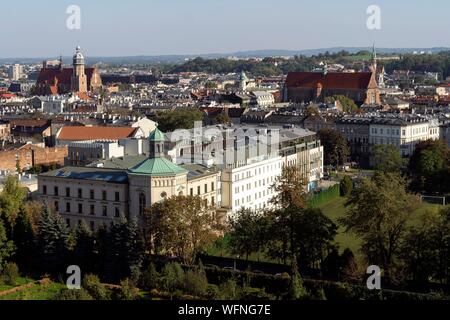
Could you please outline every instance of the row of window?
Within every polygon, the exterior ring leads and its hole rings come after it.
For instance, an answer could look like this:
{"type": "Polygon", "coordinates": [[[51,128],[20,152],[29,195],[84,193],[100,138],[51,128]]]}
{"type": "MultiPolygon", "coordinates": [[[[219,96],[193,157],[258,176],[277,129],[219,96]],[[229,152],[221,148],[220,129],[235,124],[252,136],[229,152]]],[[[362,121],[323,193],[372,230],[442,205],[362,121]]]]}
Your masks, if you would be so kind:
{"type": "Polygon", "coordinates": [[[253,200],[251,195],[249,195],[240,199],[236,199],[235,202],[235,207],[239,207],[240,206],[258,199],[264,197],[268,196],[273,194],[275,192],[271,189],[270,189],[266,191],[259,192],[254,194],[254,198],[253,200]]]}
{"type": "MultiPolygon", "coordinates": [[[[251,177],[252,171],[254,172],[254,176],[268,172],[273,171],[271,170],[277,169],[277,164],[271,164],[273,165],[268,165],[261,168],[261,167],[257,169],[245,171],[246,172],[239,173],[234,175],[234,181],[240,180],[251,177]]],[[[281,163],[282,162],[278,163],[278,169],[282,168],[281,167],[281,163]]]]}
{"type": "MultiPolygon", "coordinates": [[[[107,192],[106,190],[102,190],[101,195],[101,200],[105,201],[110,200],[107,196],[107,192]]],[[[89,199],[95,200],[95,190],[90,188],[89,193],[89,199]]],[[[116,191],[114,193],[114,201],[119,203],[120,199],[120,192],[116,191]]],[[[66,187],[65,190],[65,197],[70,197],[72,196],[70,187],[66,187]]],[[[82,197],[83,199],[83,189],[78,187],[77,192],[77,197],[81,199],[82,197]]],[[[59,196],[59,188],[58,186],[54,186],[53,193],[54,196],[59,196]]],[[[48,194],[47,185],[43,185],[42,191],[43,195],[47,195],[48,194]]]]}
{"type": "MultiPolygon", "coordinates": [[[[254,182],[254,188],[269,185],[269,183],[274,182],[274,176],[273,176],[262,179],[254,182]]],[[[243,192],[246,190],[248,191],[252,189],[252,184],[250,183],[248,183],[245,185],[235,187],[235,193],[243,192]]]]}
{"type": "MultiPolygon", "coordinates": [[[[195,195],[201,195],[201,186],[197,186],[197,193],[195,195]]],[[[208,184],[204,184],[204,193],[208,193],[208,184]]],[[[211,192],[215,190],[215,186],[214,182],[211,182],[211,192]]],[[[194,188],[190,188],[190,196],[194,196],[194,192],[194,188]]]]}
{"type": "MultiPolygon", "coordinates": [[[[399,136],[400,134],[400,133],[399,129],[386,129],[386,134],[389,135],[395,135],[399,136]]],[[[378,130],[378,128],[372,128],[372,134],[378,134],[379,131],[380,134],[384,134],[384,132],[383,128],[381,128],[378,130]]],[[[406,131],[404,128],[402,131],[402,135],[404,136],[406,135],[406,131]]]]}
{"type": "MultiPolygon", "coordinates": [[[[65,213],[72,213],[71,203],[66,201],[65,206],[65,213]]],[[[82,203],[78,203],[77,209],[77,213],[80,214],[84,214],[84,206],[82,203]]],[[[102,207],[102,216],[107,218],[108,214],[108,208],[105,204],[102,207]]],[[[89,214],[93,216],[95,216],[96,215],[95,210],[95,205],[91,204],[89,207],[89,214]]],[[[117,206],[114,209],[114,217],[118,218],[119,216],[120,218],[120,210],[117,206]]],[[[54,208],[56,212],[60,212],[59,201],[55,201],[54,204],[54,208]]]]}

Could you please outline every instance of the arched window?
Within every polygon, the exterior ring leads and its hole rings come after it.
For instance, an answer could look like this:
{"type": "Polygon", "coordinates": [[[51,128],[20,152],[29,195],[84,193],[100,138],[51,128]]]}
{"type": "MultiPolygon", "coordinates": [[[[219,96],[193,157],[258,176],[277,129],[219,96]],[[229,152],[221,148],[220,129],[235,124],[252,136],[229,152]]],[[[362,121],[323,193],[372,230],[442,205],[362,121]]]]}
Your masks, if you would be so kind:
{"type": "Polygon", "coordinates": [[[144,211],[146,207],[146,197],[144,193],[142,192],[140,193],[139,194],[139,214],[142,215],[144,214],[144,211]]]}

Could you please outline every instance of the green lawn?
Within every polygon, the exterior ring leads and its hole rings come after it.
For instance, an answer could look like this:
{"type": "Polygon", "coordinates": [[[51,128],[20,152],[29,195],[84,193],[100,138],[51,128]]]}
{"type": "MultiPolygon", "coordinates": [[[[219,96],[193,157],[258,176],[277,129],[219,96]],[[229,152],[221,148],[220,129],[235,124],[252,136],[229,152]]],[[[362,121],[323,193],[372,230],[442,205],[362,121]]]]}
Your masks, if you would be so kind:
{"type": "MultiPolygon", "coordinates": [[[[338,224],[338,219],[344,216],[346,210],[344,205],[346,200],[345,198],[340,197],[331,200],[324,204],[318,206],[323,212],[326,216],[338,224]]],[[[349,248],[356,255],[360,247],[360,241],[354,234],[346,233],[344,227],[339,226],[338,233],[335,238],[336,242],[339,246],[341,252],[347,248],[349,248]]]]}
{"type": "Polygon", "coordinates": [[[5,291],[11,289],[15,287],[24,285],[34,281],[34,280],[27,278],[20,277],[16,279],[16,285],[10,286],[12,285],[0,284],[0,292],[3,291],[5,291]]]}
{"type": "MultiPolygon", "coordinates": [[[[339,198],[332,199],[318,206],[323,211],[325,215],[331,219],[337,224],[339,225],[338,233],[335,239],[341,252],[348,248],[354,253],[358,260],[361,259],[360,248],[361,242],[355,234],[345,232],[344,227],[338,224],[338,219],[344,216],[346,211],[345,204],[346,199],[342,197],[337,197],[339,198]]],[[[229,238],[225,236],[208,249],[206,253],[213,256],[220,256],[229,258],[233,258],[237,257],[229,252],[229,238]]],[[[417,224],[421,215],[427,210],[437,210],[443,206],[423,202],[419,208],[411,212],[412,218],[409,224],[417,224]]],[[[275,261],[265,256],[264,253],[255,253],[249,256],[249,260],[255,261],[279,263],[281,261],[275,261]]],[[[245,259],[245,257],[241,257],[241,259],[245,259]]]]}
{"type": "MultiPolygon", "coordinates": [[[[323,211],[325,215],[337,223],[337,220],[345,214],[345,198],[340,197],[340,198],[333,199],[324,204],[318,206],[323,211]]],[[[341,252],[346,248],[350,248],[355,255],[358,253],[360,246],[360,240],[353,234],[345,232],[344,228],[340,225],[336,238],[336,242],[339,244],[341,252]]],[[[428,210],[437,210],[443,206],[423,202],[419,208],[411,212],[411,217],[410,224],[415,224],[419,222],[420,216],[428,210]]]]}
{"type": "Polygon", "coordinates": [[[51,282],[51,283],[45,285],[41,285],[37,283],[31,287],[19,292],[4,296],[0,296],[0,300],[51,300],[60,289],[65,288],[65,285],[60,283],[51,282]]]}

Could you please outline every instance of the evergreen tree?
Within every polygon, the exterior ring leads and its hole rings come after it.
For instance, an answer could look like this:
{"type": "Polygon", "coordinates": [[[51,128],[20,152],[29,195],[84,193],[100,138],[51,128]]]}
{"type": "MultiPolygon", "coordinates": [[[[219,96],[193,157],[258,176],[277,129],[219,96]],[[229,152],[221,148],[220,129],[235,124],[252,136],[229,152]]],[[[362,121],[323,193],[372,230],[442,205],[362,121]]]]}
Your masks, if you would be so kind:
{"type": "Polygon", "coordinates": [[[296,259],[293,259],[292,266],[292,273],[290,285],[288,295],[289,298],[293,300],[302,300],[308,298],[308,293],[306,289],[303,285],[303,283],[297,267],[296,259]]]}
{"type": "Polygon", "coordinates": [[[13,242],[8,240],[2,220],[0,220],[0,272],[2,272],[7,262],[7,259],[13,254],[14,250],[14,246],[13,242]]]}
{"type": "Polygon", "coordinates": [[[107,248],[106,263],[106,273],[107,279],[114,281],[118,281],[122,279],[130,277],[135,283],[139,279],[141,266],[142,266],[143,246],[142,238],[135,220],[124,220],[119,223],[113,224],[106,237],[107,248]]]}
{"type": "Polygon", "coordinates": [[[21,270],[33,271],[32,270],[31,266],[34,265],[35,259],[35,235],[32,227],[32,223],[30,217],[23,206],[20,211],[16,220],[15,226],[13,232],[13,240],[16,247],[16,251],[14,257],[14,261],[19,265],[21,270]]]}
{"type": "Polygon", "coordinates": [[[353,188],[353,184],[352,180],[349,176],[345,175],[340,182],[340,195],[344,197],[350,194],[353,188]]]}
{"type": "Polygon", "coordinates": [[[41,261],[40,266],[42,272],[55,273],[65,272],[64,267],[66,264],[68,253],[67,243],[69,236],[69,231],[65,223],[60,215],[51,212],[45,203],[43,215],[38,225],[37,245],[39,249],[40,259],[41,261]]]}
{"type": "Polygon", "coordinates": [[[78,265],[85,272],[93,272],[95,267],[95,261],[96,257],[95,252],[95,236],[83,221],[77,228],[75,232],[75,238],[76,244],[74,249],[73,256],[76,265],[78,265]]]}

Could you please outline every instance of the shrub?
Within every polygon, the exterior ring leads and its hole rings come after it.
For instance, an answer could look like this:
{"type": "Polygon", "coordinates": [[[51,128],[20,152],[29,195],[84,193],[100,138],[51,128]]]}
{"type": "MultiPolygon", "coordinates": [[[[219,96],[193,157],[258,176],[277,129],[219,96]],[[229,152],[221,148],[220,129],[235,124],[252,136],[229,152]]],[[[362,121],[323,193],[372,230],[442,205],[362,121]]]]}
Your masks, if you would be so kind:
{"type": "Polygon", "coordinates": [[[221,295],[218,285],[208,284],[205,297],[206,298],[209,300],[216,300],[220,299],[221,295]]]}
{"type": "Polygon", "coordinates": [[[206,293],[208,286],[208,282],[205,275],[200,272],[196,271],[189,270],[186,272],[185,279],[184,288],[187,293],[196,296],[204,296],[206,293]]]}
{"type": "Polygon", "coordinates": [[[242,289],[241,298],[239,299],[244,300],[252,300],[250,301],[259,300],[273,300],[275,299],[273,295],[266,293],[265,289],[257,288],[246,287],[242,289]]]}
{"type": "Polygon", "coordinates": [[[18,266],[14,263],[7,263],[5,267],[4,268],[2,275],[2,282],[6,284],[6,285],[15,286],[17,278],[20,276],[18,266]]]}
{"type": "Polygon", "coordinates": [[[89,294],[86,290],[82,289],[78,290],[77,289],[71,290],[66,288],[59,290],[56,294],[53,299],[54,300],[93,300],[93,297],[89,295],[89,294]]]}
{"type": "Polygon", "coordinates": [[[239,300],[240,298],[240,289],[237,284],[235,280],[230,279],[224,283],[219,286],[220,296],[220,300],[239,300]]]}
{"type": "Polygon", "coordinates": [[[127,279],[121,281],[120,284],[120,289],[117,290],[116,295],[116,299],[119,300],[134,300],[138,299],[139,295],[139,289],[136,288],[134,284],[131,280],[127,278],[127,279]]]}
{"type": "Polygon", "coordinates": [[[155,266],[152,262],[148,267],[149,268],[142,273],[142,277],[141,284],[142,282],[142,287],[147,290],[150,290],[158,288],[158,285],[160,281],[160,275],[157,271],[155,266]]]}
{"type": "Polygon", "coordinates": [[[180,264],[176,263],[170,263],[165,265],[162,271],[161,280],[161,288],[166,291],[171,293],[179,290],[183,289],[185,277],[184,272],[180,264]]]}
{"type": "Polygon", "coordinates": [[[340,182],[340,195],[344,197],[344,196],[348,196],[351,192],[353,188],[353,183],[351,178],[347,175],[345,175],[340,182]]]}
{"type": "Polygon", "coordinates": [[[101,283],[98,277],[98,276],[91,274],[86,274],[83,280],[82,287],[96,300],[110,300],[111,298],[111,294],[109,290],[103,285],[101,283]]]}

